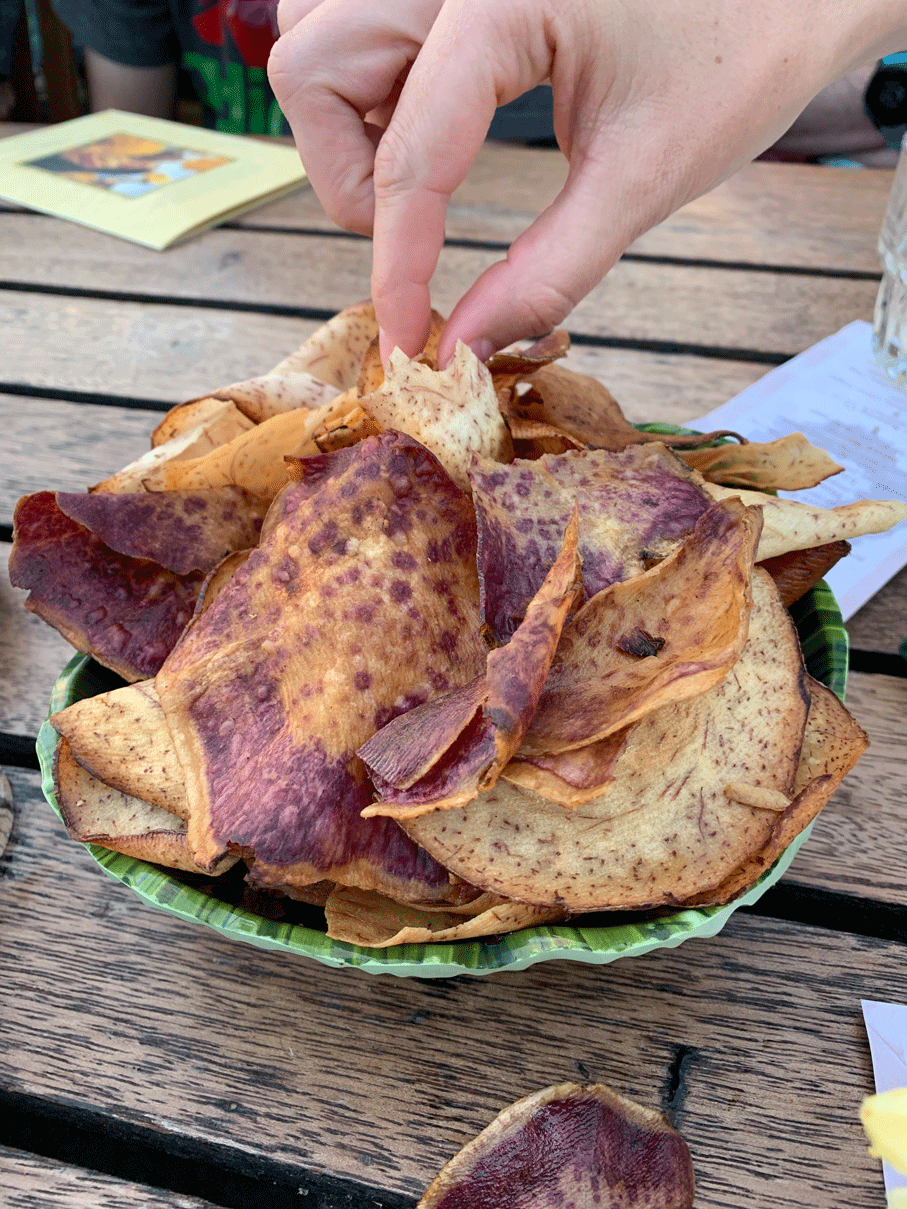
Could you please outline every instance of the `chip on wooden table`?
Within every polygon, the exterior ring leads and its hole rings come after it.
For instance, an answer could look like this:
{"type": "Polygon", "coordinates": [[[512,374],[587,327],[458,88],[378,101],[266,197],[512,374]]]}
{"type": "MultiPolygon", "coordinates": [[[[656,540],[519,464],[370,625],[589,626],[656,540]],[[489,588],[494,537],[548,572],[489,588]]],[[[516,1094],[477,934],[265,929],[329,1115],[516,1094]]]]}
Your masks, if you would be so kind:
{"type": "Polygon", "coordinates": [[[561,1083],[530,1095],[512,1104],[444,1166],[420,1200],[416,1209],[564,1209],[569,1206],[603,1209],[693,1209],[695,1182],[688,1144],[662,1115],[619,1095],[603,1084],[561,1083]]]}

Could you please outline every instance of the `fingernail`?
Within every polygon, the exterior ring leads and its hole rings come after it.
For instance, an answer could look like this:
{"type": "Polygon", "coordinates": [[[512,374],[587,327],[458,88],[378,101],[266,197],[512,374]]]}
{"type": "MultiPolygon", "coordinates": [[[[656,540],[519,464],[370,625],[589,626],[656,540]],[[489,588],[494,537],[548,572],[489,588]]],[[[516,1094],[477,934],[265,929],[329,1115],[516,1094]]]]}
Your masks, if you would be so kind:
{"type": "Polygon", "coordinates": [[[469,347],[479,360],[486,361],[496,351],[495,346],[491,341],[483,337],[481,337],[469,342],[469,347]]]}
{"type": "Polygon", "coordinates": [[[382,363],[386,367],[389,358],[394,346],[392,342],[386,334],[383,329],[379,328],[379,351],[382,363]]]}

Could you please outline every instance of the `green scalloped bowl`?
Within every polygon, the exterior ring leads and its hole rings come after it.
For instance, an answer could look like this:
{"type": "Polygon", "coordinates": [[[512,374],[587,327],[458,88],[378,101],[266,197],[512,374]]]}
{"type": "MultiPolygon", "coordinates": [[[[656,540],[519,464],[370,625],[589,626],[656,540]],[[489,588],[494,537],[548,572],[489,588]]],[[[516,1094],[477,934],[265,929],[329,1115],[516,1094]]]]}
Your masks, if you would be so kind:
{"type": "MultiPolygon", "coordinates": [[[[627,922],[626,914],[614,925],[598,926],[601,915],[587,918],[597,926],[584,926],[581,917],[575,924],[527,928],[494,940],[370,949],[332,940],[314,928],[266,919],[223,901],[150,864],[92,845],[85,845],[98,864],[147,903],[189,921],[203,924],[229,937],[264,948],[307,957],[330,967],[351,967],[372,973],[427,978],[521,970],[541,961],[556,959],[601,964],[717,934],[738,907],[755,903],[784,873],[812,828],[807,828],[748,892],[727,906],[679,911],[670,915],[627,922]]],[[[809,673],[827,685],[843,700],[847,669],[848,641],[841,615],[831,591],[823,581],[792,609],[809,673]]],[[[52,692],[50,715],[80,699],[103,690],[103,672],[88,656],[78,655],[65,667],[52,692]]],[[[45,797],[59,816],[53,785],[52,764],[58,733],[45,721],[37,741],[45,797]]]]}

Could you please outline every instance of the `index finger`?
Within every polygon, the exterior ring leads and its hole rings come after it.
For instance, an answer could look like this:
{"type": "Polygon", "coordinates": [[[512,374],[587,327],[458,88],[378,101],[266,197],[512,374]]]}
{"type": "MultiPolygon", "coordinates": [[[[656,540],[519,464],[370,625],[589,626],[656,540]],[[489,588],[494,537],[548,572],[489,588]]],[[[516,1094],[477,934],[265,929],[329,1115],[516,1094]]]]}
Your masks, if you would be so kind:
{"type": "Polygon", "coordinates": [[[429,285],[443,247],[447,208],[452,193],[466,177],[482,145],[497,104],[493,75],[482,53],[471,47],[465,54],[446,37],[443,21],[435,24],[411,70],[374,161],[374,203],[372,296],[381,332],[381,352],[386,357],[395,346],[411,357],[422,350],[429,330],[431,309],[429,285]]]}

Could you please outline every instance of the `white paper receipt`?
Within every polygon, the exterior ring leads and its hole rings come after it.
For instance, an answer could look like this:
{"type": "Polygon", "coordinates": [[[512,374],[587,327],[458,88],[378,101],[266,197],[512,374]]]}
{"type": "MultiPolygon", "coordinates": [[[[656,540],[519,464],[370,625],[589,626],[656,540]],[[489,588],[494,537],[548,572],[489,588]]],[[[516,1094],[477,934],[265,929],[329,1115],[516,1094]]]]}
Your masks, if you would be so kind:
{"type": "MultiPolygon", "coordinates": [[[[860,1000],[870,1047],[876,1092],[881,1093],[907,1087],[907,1006],[870,1000],[860,1000]]],[[[883,1162],[883,1174],[886,1191],[890,1195],[896,1189],[907,1189],[907,1176],[897,1171],[888,1162],[883,1162]]]]}
{"type": "MultiPolygon", "coordinates": [[[[737,431],[752,440],[769,441],[793,432],[802,432],[813,444],[827,451],[845,469],[814,488],[788,495],[827,509],[859,499],[895,498],[907,502],[907,393],[897,387],[876,362],[871,345],[871,324],[859,320],[777,368],[716,410],[688,422],[690,426],[705,431],[722,428],[737,431]]],[[[902,522],[886,533],[855,538],[851,553],[826,575],[846,621],[907,562],[907,522],[902,522]]]]}

